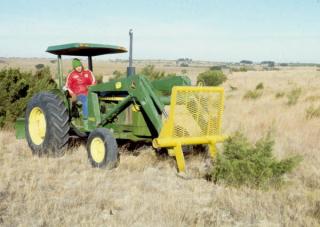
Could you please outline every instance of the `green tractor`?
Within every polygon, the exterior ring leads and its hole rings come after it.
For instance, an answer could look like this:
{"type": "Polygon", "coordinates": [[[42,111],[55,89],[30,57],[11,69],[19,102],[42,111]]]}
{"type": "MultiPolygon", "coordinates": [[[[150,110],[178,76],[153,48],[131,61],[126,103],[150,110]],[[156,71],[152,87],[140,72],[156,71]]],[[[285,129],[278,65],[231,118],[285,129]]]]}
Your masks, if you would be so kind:
{"type": "Polygon", "coordinates": [[[211,156],[214,157],[216,150],[216,143],[221,142],[226,138],[221,135],[221,122],[223,111],[223,103],[224,95],[223,88],[215,87],[193,87],[189,78],[185,76],[176,76],[153,81],[149,81],[144,75],[136,75],[135,70],[132,66],[132,35],[130,31],[130,50],[129,65],[126,78],[98,84],[89,87],[88,98],[88,120],[84,121],[82,115],[82,105],[71,101],[68,92],[64,90],[65,78],[62,71],[62,55],[75,56],[86,56],[88,60],[88,68],[93,71],[92,57],[106,54],[123,53],[128,52],[124,47],[100,44],[80,43],[74,43],[47,47],[47,52],[57,55],[58,73],[57,72],[58,89],[47,92],[42,92],[34,95],[27,105],[25,117],[17,120],[16,125],[16,132],[17,138],[26,138],[29,146],[34,154],[40,156],[44,155],[57,156],[62,156],[67,148],[70,136],[77,136],[87,138],[87,146],[88,158],[93,167],[113,169],[119,161],[117,140],[123,140],[151,142],[154,148],[166,148],[169,154],[176,157],[178,171],[185,171],[185,161],[182,147],[201,144],[208,145],[211,156]],[[166,110],[169,105],[169,115],[166,110]]]}

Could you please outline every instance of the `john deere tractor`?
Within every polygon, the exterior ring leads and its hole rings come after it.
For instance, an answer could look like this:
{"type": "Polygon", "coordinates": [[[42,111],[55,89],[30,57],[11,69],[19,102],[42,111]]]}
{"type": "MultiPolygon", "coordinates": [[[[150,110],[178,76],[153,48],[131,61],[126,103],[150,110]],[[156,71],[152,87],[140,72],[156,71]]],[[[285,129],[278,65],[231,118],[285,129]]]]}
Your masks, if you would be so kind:
{"type": "Polygon", "coordinates": [[[79,43],[73,43],[48,47],[46,51],[57,56],[58,69],[57,73],[58,89],[47,92],[42,92],[33,96],[26,107],[25,118],[18,119],[16,126],[17,138],[25,138],[34,154],[40,156],[44,155],[57,156],[63,155],[67,147],[70,135],[75,135],[86,138],[88,158],[93,167],[106,168],[114,168],[119,161],[117,140],[143,141],[152,142],[153,148],[167,148],[169,155],[176,157],[178,171],[185,171],[184,153],[182,147],[201,144],[208,145],[210,154],[214,157],[216,150],[216,143],[223,141],[225,137],[221,135],[221,122],[223,111],[224,92],[222,87],[193,87],[189,78],[184,76],[177,76],[151,81],[143,75],[136,75],[135,70],[132,66],[132,35],[130,31],[130,55],[126,78],[102,83],[89,87],[88,98],[88,120],[84,122],[82,114],[82,105],[71,101],[68,92],[63,88],[65,83],[65,76],[62,71],[62,55],[88,57],[88,68],[93,71],[92,57],[107,54],[124,53],[128,51],[123,47],[103,44],[79,43]],[[168,114],[165,110],[170,109],[168,114]]]}

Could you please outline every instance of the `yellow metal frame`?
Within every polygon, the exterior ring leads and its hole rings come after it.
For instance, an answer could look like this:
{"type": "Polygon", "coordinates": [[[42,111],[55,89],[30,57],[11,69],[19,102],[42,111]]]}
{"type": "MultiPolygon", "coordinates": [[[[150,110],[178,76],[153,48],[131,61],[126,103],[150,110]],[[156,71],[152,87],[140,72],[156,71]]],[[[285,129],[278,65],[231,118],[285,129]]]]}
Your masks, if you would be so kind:
{"type": "MultiPolygon", "coordinates": [[[[224,101],[224,89],[220,87],[186,87],[178,86],[173,88],[171,96],[171,100],[169,116],[164,123],[161,131],[159,137],[153,140],[153,146],[156,148],[167,148],[169,152],[169,155],[175,156],[177,163],[178,170],[182,172],[186,170],[184,156],[182,149],[182,145],[188,145],[207,144],[209,147],[210,156],[214,158],[216,154],[216,144],[225,140],[226,136],[221,135],[221,130],[224,101]],[[175,135],[174,132],[175,122],[181,117],[183,121],[183,114],[180,116],[176,116],[175,111],[179,108],[178,105],[183,106],[185,112],[189,111],[194,111],[193,113],[189,113],[189,115],[195,117],[194,122],[185,122],[185,124],[200,124],[199,115],[203,114],[210,115],[214,115],[210,110],[215,110],[215,117],[207,117],[207,128],[215,122],[214,126],[215,130],[207,130],[198,135],[194,133],[191,135],[184,135],[187,133],[182,133],[182,135],[175,135]],[[188,98],[194,98],[201,97],[201,95],[205,95],[202,98],[199,98],[198,102],[199,108],[192,110],[192,103],[188,98]],[[191,96],[185,95],[185,104],[177,104],[177,96],[184,93],[185,94],[191,94],[191,96]],[[217,97],[216,100],[216,107],[209,99],[206,101],[204,97],[210,97],[210,95],[217,97]],[[211,108],[204,109],[200,107],[204,103],[211,108]],[[187,103],[191,103],[189,107],[187,103]]],[[[178,97],[181,101],[181,96],[178,97]]]]}
{"type": "Polygon", "coordinates": [[[99,97],[99,100],[112,101],[121,101],[125,99],[125,97],[99,97]]]}

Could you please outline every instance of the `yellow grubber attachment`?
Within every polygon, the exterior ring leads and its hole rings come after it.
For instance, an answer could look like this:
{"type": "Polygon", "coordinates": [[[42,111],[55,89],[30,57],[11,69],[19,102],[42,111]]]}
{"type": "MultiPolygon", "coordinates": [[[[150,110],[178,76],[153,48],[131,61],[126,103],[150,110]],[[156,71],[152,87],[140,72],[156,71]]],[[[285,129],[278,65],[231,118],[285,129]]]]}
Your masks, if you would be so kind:
{"type": "Polygon", "coordinates": [[[185,162],[182,147],[184,145],[197,145],[201,144],[208,145],[211,157],[214,158],[216,151],[216,143],[224,141],[226,137],[221,134],[221,127],[224,102],[224,90],[220,87],[192,87],[178,86],[173,88],[171,96],[171,100],[169,116],[164,123],[163,127],[161,130],[159,137],[153,140],[153,146],[156,148],[168,148],[169,154],[176,157],[178,172],[185,172],[185,162]]]}

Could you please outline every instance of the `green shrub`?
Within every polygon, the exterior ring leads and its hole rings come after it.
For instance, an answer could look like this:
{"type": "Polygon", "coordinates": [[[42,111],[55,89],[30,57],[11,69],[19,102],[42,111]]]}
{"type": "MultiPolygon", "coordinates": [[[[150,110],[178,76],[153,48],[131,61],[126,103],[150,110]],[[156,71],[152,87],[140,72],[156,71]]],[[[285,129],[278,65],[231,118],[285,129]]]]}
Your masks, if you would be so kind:
{"type": "MultiPolygon", "coordinates": [[[[155,80],[162,79],[166,77],[170,77],[175,76],[177,75],[175,73],[171,73],[167,74],[164,72],[155,70],[155,66],[153,65],[147,65],[138,72],[138,74],[143,75],[149,79],[150,80],[155,80]]],[[[116,71],[113,72],[114,77],[110,78],[110,82],[112,80],[117,80],[126,77],[126,73],[121,72],[116,70],[116,71]]]]}
{"type": "Polygon", "coordinates": [[[305,98],[305,101],[311,101],[312,102],[320,100],[320,95],[311,95],[313,96],[307,96],[309,97],[305,98]]]}
{"type": "Polygon", "coordinates": [[[249,60],[244,60],[240,61],[240,64],[253,64],[253,62],[249,60]]]}
{"type": "Polygon", "coordinates": [[[311,211],[311,215],[320,223],[320,200],[319,200],[315,202],[314,206],[311,211]]]}
{"type": "Polygon", "coordinates": [[[259,90],[264,89],[264,86],[262,82],[260,82],[260,83],[256,85],[256,90],[259,90]]]}
{"type": "Polygon", "coordinates": [[[262,96],[263,92],[264,86],[262,82],[261,81],[258,85],[257,83],[255,90],[250,90],[245,93],[243,97],[245,99],[256,99],[262,96]]]}
{"type": "Polygon", "coordinates": [[[39,64],[35,65],[35,68],[38,70],[40,70],[44,68],[46,66],[43,64],[39,64]]]}
{"type": "Polygon", "coordinates": [[[188,63],[182,63],[181,62],[180,67],[188,67],[189,66],[188,63]]]}
{"type": "Polygon", "coordinates": [[[297,103],[300,96],[302,92],[301,88],[295,88],[291,90],[287,95],[287,105],[291,106],[296,104],[297,103]]]}
{"type": "Polygon", "coordinates": [[[238,90],[238,88],[234,86],[230,85],[229,86],[232,91],[238,90]]]}
{"type": "Polygon", "coordinates": [[[309,119],[316,118],[320,118],[320,106],[316,107],[314,107],[313,105],[309,107],[306,110],[306,118],[309,119]]]}
{"type": "Polygon", "coordinates": [[[210,176],[213,181],[217,183],[225,183],[229,185],[236,186],[244,185],[255,188],[268,188],[269,186],[280,185],[283,181],[283,175],[293,170],[301,160],[301,156],[296,156],[279,161],[272,154],[274,143],[270,133],[269,133],[254,144],[250,143],[246,137],[241,132],[237,132],[227,139],[223,146],[224,150],[222,153],[218,153],[210,176]]]}
{"type": "Polygon", "coordinates": [[[0,90],[2,91],[0,94],[0,127],[6,125],[10,126],[19,116],[23,116],[27,104],[30,98],[36,93],[46,90],[50,90],[56,88],[56,84],[52,78],[50,72],[49,67],[44,67],[33,74],[30,72],[23,72],[18,69],[2,69],[0,72],[0,90]]]}
{"type": "Polygon", "coordinates": [[[98,83],[102,83],[103,81],[103,75],[99,74],[95,75],[96,82],[98,83]]]}
{"type": "Polygon", "coordinates": [[[239,72],[239,68],[231,67],[230,66],[230,70],[231,74],[233,72],[239,72]]]}
{"type": "Polygon", "coordinates": [[[275,94],[275,98],[281,98],[286,94],[283,92],[278,92],[275,94]]]}
{"type": "Polygon", "coordinates": [[[262,96],[263,92],[264,91],[260,90],[254,89],[256,90],[250,90],[245,93],[243,97],[245,99],[256,99],[262,96]]]}
{"type": "Polygon", "coordinates": [[[239,70],[241,72],[247,72],[248,70],[248,68],[246,67],[240,67],[239,70]]]}
{"type": "Polygon", "coordinates": [[[251,71],[255,71],[255,68],[252,66],[242,66],[238,68],[236,67],[230,68],[230,71],[233,72],[244,72],[251,71]]]}
{"type": "Polygon", "coordinates": [[[121,79],[126,77],[126,73],[116,70],[113,72],[113,77],[109,79],[109,81],[121,79]]]}
{"type": "Polygon", "coordinates": [[[210,70],[199,74],[197,78],[197,84],[201,84],[205,86],[217,86],[221,84],[227,80],[227,78],[225,74],[221,71],[217,70],[210,70]]]}
{"type": "Polygon", "coordinates": [[[209,68],[211,69],[210,70],[214,71],[215,70],[220,70],[221,71],[222,70],[222,66],[213,66],[209,68]]]}
{"type": "Polygon", "coordinates": [[[161,71],[159,71],[155,70],[155,66],[153,65],[148,65],[141,69],[141,70],[139,74],[141,74],[147,77],[148,79],[155,80],[164,78],[166,76],[165,72],[161,71]]]}

